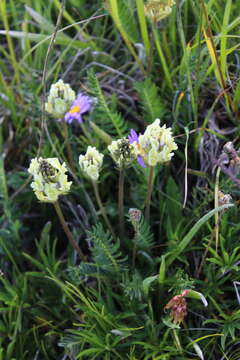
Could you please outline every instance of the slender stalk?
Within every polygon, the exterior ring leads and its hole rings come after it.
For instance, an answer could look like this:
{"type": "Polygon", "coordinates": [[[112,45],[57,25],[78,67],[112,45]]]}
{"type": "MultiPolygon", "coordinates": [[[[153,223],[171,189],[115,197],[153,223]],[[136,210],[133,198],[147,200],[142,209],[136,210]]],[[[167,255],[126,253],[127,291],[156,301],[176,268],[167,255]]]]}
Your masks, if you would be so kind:
{"type": "Polygon", "coordinates": [[[134,269],[135,265],[137,252],[137,245],[135,240],[133,247],[132,256],[132,266],[134,269]]]}
{"type": "Polygon", "coordinates": [[[153,33],[151,33],[150,38],[150,51],[148,57],[147,72],[147,76],[151,76],[150,75],[152,71],[153,62],[154,54],[154,38],[153,33]]]}
{"type": "Polygon", "coordinates": [[[98,205],[105,222],[113,236],[116,237],[113,229],[107,215],[100,196],[98,185],[96,182],[92,181],[93,186],[96,199],[98,205]]]}
{"type": "Polygon", "coordinates": [[[146,207],[145,212],[145,217],[148,222],[149,222],[150,214],[150,205],[152,192],[154,180],[154,167],[151,166],[150,169],[148,183],[148,189],[145,203],[146,207]]]}
{"type": "Polygon", "coordinates": [[[182,349],[180,341],[177,333],[176,329],[173,329],[173,333],[175,341],[176,346],[178,350],[182,353],[183,352],[182,349]]]}
{"type": "Polygon", "coordinates": [[[167,84],[171,90],[173,88],[170,71],[165,58],[162,48],[160,40],[160,37],[156,27],[156,23],[154,24],[153,22],[152,26],[152,30],[155,43],[158,55],[160,59],[163,71],[166,79],[167,84]]]}
{"type": "Polygon", "coordinates": [[[136,0],[136,4],[138,17],[141,33],[141,34],[146,51],[147,56],[149,55],[150,51],[150,41],[149,41],[147,25],[146,18],[144,12],[144,1],[142,0],[136,0]]]}
{"type": "Polygon", "coordinates": [[[93,146],[94,143],[93,138],[92,139],[91,132],[87,129],[86,128],[84,123],[81,123],[80,125],[84,135],[85,135],[85,136],[93,146]]]}
{"type": "Polygon", "coordinates": [[[67,153],[69,164],[71,168],[72,171],[75,172],[74,162],[73,158],[73,154],[71,146],[69,139],[69,135],[67,123],[64,121],[62,122],[63,126],[63,135],[66,143],[67,153]]]}
{"type": "Polygon", "coordinates": [[[119,172],[119,177],[118,196],[118,207],[119,219],[119,223],[120,237],[123,238],[124,234],[124,202],[123,204],[124,196],[124,170],[122,167],[119,172]]]}
{"type": "MultiPolygon", "coordinates": [[[[218,166],[216,174],[215,189],[215,199],[214,203],[215,209],[219,207],[218,195],[219,189],[219,179],[221,168],[219,167],[218,166]]],[[[216,252],[218,252],[219,236],[219,214],[220,213],[216,212],[215,217],[215,236],[216,252]]]]}
{"type": "Polygon", "coordinates": [[[69,241],[78,254],[81,259],[84,260],[85,258],[85,257],[82,251],[73,237],[73,236],[66,222],[60,206],[58,201],[52,204],[54,205],[55,209],[60,221],[64,231],[69,241]]]}

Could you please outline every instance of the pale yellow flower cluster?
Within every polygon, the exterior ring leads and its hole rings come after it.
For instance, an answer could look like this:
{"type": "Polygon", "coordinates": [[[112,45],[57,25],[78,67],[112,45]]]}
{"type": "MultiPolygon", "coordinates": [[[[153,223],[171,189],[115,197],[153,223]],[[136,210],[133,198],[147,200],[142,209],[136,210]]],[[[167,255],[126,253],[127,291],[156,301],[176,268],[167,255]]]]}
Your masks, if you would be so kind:
{"type": "Polygon", "coordinates": [[[47,101],[47,103],[45,103],[45,110],[53,116],[53,117],[58,118],[62,118],[64,115],[69,109],[73,101],[75,100],[76,96],[75,92],[72,89],[69,84],[64,83],[61,79],[59,81],[54,84],[52,84],[50,90],[49,95],[47,101]]]}
{"type": "Polygon", "coordinates": [[[79,163],[80,167],[83,171],[91,180],[96,181],[97,181],[99,177],[99,173],[102,166],[103,160],[104,155],[99,152],[95,147],[88,146],[87,151],[85,155],[80,155],[79,158],[79,163]]]}
{"type": "Polygon", "coordinates": [[[173,0],[148,0],[145,5],[144,7],[145,15],[155,22],[159,21],[170,15],[172,8],[175,3],[175,1],[173,0]]]}
{"type": "Polygon", "coordinates": [[[156,119],[152,124],[147,127],[143,135],[140,135],[138,139],[138,145],[135,141],[133,144],[135,148],[136,155],[142,157],[145,164],[151,166],[155,166],[159,163],[164,163],[170,161],[174,154],[172,151],[176,150],[178,147],[173,138],[172,133],[172,128],[166,128],[166,125],[160,126],[160,120],[156,119]]]}
{"type": "Polygon", "coordinates": [[[123,138],[112,142],[108,147],[108,149],[112,158],[116,164],[119,168],[126,168],[132,165],[134,160],[136,159],[136,156],[134,147],[127,138],[123,138]]]}
{"type": "Polygon", "coordinates": [[[39,201],[52,203],[57,201],[59,196],[67,194],[69,192],[72,182],[67,182],[68,179],[66,174],[67,170],[65,163],[61,164],[57,158],[50,158],[44,159],[40,157],[32,159],[29,167],[28,171],[33,177],[33,182],[30,184],[33,190],[39,201]]]}

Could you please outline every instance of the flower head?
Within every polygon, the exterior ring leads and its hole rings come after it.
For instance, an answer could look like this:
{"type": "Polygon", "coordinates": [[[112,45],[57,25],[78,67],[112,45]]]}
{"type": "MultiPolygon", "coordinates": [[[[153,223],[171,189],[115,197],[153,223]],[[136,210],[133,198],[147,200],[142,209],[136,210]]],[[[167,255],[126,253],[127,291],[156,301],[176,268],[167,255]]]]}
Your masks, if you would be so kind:
{"type": "Polygon", "coordinates": [[[45,107],[46,111],[56,118],[62,118],[76,97],[75,93],[71,88],[69,84],[65,84],[61,79],[56,83],[51,85],[50,91],[48,96],[47,103],[45,103],[45,107]]]}
{"type": "Polygon", "coordinates": [[[133,226],[134,230],[137,231],[142,215],[142,214],[141,210],[140,210],[136,208],[130,208],[128,212],[129,218],[130,221],[133,226]]]}
{"type": "Polygon", "coordinates": [[[172,298],[167,304],[165,307],[165,309],[171,309],[171,311],[170,315],[173,320],[174,323],[176,324],[180,324],[184,319],[187,314],[187,303],[185,297],[186,296],[188,295],[189,291],[190,290],[185,290],[179,295],[177,295],[172,298]]]}
{"type": "Polygon", "coordinates": [[[87,151],[85,155],[80,155],[79,158],[79,163],[80,167],[87,176],[94,181],[97,181],[99,177],[99,173],[102,166],[103,160],[104,155],[99,152],[95,147],[88,146],[87,151]]]}
{"type": "Polygon", "coordinates": [[[112,158],[119,168],[125,168],[131,166],[136,157],[134,147],[127,138],[123,138],[112,142],[108,147],[108,149],[110,152],[112,158]]]}
{"type": "Polygon", "coordinates": [[[173,0],[148,0],[145,5],[144,7],[145,15],[150,18],[153,22],[156,22],[161,20],[168,16],[171,13],[173,5],[175,4],[175,1],[173,0]]]}
{"type": "Polygon", "coordinates": [[[67,194],[69,192],[72,182],[68,182],[67,175],[66,176],[67,169],[65,163],[61,164],[57,158],[50,158],[44,159],[40,157],[32,159],[29,167],[28,171],[33,177],[33,181],[31,184],[32,189],[34,190],[35,194],[40,201],[45,202],[55,202],[58,200],[58,196],[67,194]]]}
{"type": "Polygon", "coordinates": [[[66,122],[71,123],[72,123],[73,120],[77,120],[79,124],[83,122],[82,117],[81,115],[86,112],[90,109],[92,104],[92,100],[89,96],[79,93],[77,97],[72,104],[70,110],[65,114],[64,119],[66,122]]]}
{"type": "Polygon", "coordinates": [[[155,166],[159,163],[164,163],[170,161],[172,156],[175,154],[171,151],[178,149],[177,145],[174,141],[172,134],[171,128],[166,128],[166,125],[160,126],[160,120],[156,119],[152,124],[147,127],[143,135],[138,135],[138,140],[133,142],[136,154],[138,158],[141,157],[144,163],[150,166],[155,166]]]}
{"type": "Polygon", "coordinates": [[[230,194],[226,194],[219,190],[218,193],[218,198],[219,206],[226,205],[226,204],[230,204],[232,201],[232,196],[230,194]]]}

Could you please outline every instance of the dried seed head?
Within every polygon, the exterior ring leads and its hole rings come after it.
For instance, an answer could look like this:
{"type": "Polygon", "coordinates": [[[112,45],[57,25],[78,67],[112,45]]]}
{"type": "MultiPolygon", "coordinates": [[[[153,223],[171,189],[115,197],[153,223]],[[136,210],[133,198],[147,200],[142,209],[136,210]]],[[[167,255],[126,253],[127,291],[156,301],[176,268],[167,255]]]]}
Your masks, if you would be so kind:
{"type": "Polygon", "coordinates": [[[183,321],[187,314],[187,303],[185,297],[189,292],[189,290],[185,290],[179,295],[174,296],[174,297],[169,301],[165,307],[165,309],[171,309],[171,311],[170,315],[172,319],[175,324],[179,324],[183,321]]]}

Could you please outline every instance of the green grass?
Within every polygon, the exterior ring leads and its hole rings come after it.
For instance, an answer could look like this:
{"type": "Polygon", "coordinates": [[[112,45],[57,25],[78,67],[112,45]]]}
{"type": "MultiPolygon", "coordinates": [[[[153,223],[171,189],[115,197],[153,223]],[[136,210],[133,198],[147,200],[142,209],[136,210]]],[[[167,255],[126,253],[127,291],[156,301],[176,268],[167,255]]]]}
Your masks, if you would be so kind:
{"type": "Polygon", "coordinates": [[[237,159],[233,169],[222,154],[224,144],[233,140],[235,149],[239,149],[239,111],[240,89],[239,42],[240,2],[229,0],[177,1],[170,15],[161,21],[153,24],[144,14],[144,0],[115,0],[99,1],[67,0],[63,9],[60,1],[26,0],[0,0],[0,268],[3,273],[0,278],[0,360],[61,360],[94,359],[98,360],[223,359],[235,360],[240,357],[239,268],[239,164],[237,159]],[[148,188],[149,171],[136,164],[125,170],[124,204],[125,232],[120,238],[118,219],[118,194],[119,172],[110,157],[107,148],[111,141],[128,135],[131,128],[142,133],[158,116],[167,127],[172,127],[178,149],[169,164],[156,167],[150,210],[150,222],[144,218],[145,200],[148,188]],[[82,261],[70,245],[52,205],[39,202],[31,189],[28,168],[31,160],[39,153],[42,158],[57,157],[68,165],[72,185],[70,194],[59,198],[67,226],[86,257],[82,261]],[[60,78],[69,83],[76,92],[83,91],[94,98],[95,105],[91,111],[83,115],[84,123],[67,126],[41,112],[51,85],[60,78]],[[82,175],[78,163],[79,154],[85,153],[88,145],[94,146],[105,155],[98,185],[101,204],[90,181],[82,175]],[[164,308],[172,297],[190,289],[187,299],[188,313],[181,325],[173,324],[169,311],[164,308]],[[216,195],[218,189],[232,196],[232,205],[221,205],[216,195]],[[139,209],[142,214],[139,223],[132,222],[128,213],[130,208],[139,209]],[[103,214],[103,206],[116,235],[111,236],[103,214]],[[56,29],[57,18],[61,20],[56,29]],[[57,30],[54,42],[52,35],[57,30]]]}

